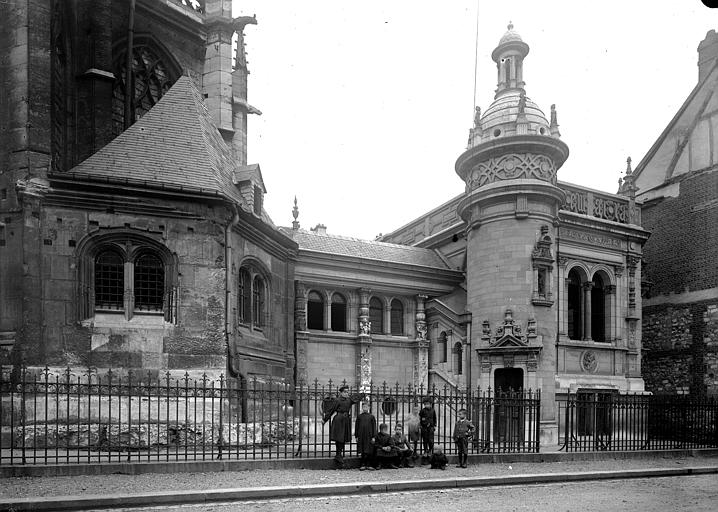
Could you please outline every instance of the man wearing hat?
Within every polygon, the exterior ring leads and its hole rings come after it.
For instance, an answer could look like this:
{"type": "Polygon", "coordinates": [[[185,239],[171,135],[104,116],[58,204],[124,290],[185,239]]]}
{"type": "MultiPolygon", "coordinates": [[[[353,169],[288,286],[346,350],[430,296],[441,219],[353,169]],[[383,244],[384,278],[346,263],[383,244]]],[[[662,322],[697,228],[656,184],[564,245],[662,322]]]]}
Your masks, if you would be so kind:
{"type": "Polygon", "coordinates": [[[336,455],[334,459],[339,468],[344,468],[344,458],[345,444],[351,441],[351,410],[352,406],[360,401],[363,396],[359,395],[352,397],[349,396],[349,387],[344,385],[339,388],[339,396],[334,400],[328,403],[323,415],[323,424],[331,419],[330,426],[330,440],[335,442],[336,450],[336,455]]]}

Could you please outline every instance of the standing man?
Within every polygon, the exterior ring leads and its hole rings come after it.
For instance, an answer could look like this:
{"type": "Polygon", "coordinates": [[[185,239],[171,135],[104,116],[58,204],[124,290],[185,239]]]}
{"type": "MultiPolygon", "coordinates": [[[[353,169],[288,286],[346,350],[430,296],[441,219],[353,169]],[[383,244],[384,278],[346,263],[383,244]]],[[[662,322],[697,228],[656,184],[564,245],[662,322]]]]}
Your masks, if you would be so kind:
{"type": "Polygon", "coordinates": [[[345,444],[351,441],[351,407],[361,400],[361,396],[349,397],[349,386],[344,385],[339,388],[339,396],[333,401],[329,403],[323,415],[323,424],[331,419],[330,426],[330,440],[335,442],[336,451],[335,462],[340,468],[344,468],[344,456],[345,444]]]}
{"type": "Polygon", "coordinates": [[[422,400],[423,406],[419,414],[423,453],[422,463],[428,463],[428,459],[433,454],[434,440],[434,432],[437,422],[436,413],[433,407],[430,399],[427,397],[422,400]]]}

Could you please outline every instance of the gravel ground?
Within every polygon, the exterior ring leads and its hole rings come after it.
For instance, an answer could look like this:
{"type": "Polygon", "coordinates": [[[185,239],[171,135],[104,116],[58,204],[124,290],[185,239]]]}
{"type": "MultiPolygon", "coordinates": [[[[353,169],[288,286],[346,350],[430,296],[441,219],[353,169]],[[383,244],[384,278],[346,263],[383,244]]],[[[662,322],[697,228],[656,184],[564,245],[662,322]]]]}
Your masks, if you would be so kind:
{"type": "Polygon", "coordinates": [[[465,470],[450,465],[445,471],[431,470],[427,466],[403,469],[375,471],[341,470],[310,470],[288,469],[252,470],[233,472],[156,474],[129,475],[122,474],[108,475],[92,475],[65,477],[27,477],[3,479],[0,489],[0,498],[12,498],[101,494],[132,494],[151,492],[233,488],[281,486],[290,486],[389,480],[418,480],[430,478],[447,478],[592,471],[711,466],[718,466],[718,456],[710,457],[699,456],[682,458],[666,457],[631,460],[572,461],[545,463],[514,463],[510,464],[492,463],[472,464],[465,470]]]}

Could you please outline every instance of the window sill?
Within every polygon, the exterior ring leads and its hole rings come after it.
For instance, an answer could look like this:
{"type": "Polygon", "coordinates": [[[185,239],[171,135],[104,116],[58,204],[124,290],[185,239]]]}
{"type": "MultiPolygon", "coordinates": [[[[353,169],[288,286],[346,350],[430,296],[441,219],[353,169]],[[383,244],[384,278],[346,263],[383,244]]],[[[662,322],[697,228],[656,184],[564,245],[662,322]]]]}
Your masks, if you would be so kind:
{"type": "Polygon", "coordinates": [[[147,328],[151,329],[160,328],[165,328],[172,325],[164,320],[164,315],[161,313],[135,312],[130,320],[125,319],[124,312],[120,311],[109,311],[95,310],[95,316],[82,321],[82,325],[89,326],[96,328],[147,328]]]}

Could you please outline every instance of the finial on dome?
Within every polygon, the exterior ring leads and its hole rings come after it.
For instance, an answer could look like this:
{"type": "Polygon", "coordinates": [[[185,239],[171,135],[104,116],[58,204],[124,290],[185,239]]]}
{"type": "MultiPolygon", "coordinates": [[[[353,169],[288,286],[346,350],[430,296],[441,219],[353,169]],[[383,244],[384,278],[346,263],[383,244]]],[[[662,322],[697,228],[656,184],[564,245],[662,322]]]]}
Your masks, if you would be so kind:
{"type": "Polygon", "coordinates": [[[556,105],[552,103],[551,107],[550,120],[550,134],[555,137],[560,138],[560,134],[559,127],[557,120],[557,116],[556,105]]]}
{"type": "Polygon", "coordinates": [[[514,26],[512,23],[512,21],[509,21],[509,25],[508,23],[507,28],[509,30],[513,30],[514,26]]]}
{"type": "Polygon", "coordinates": [[[298,219],[299,212],[297,203],[297,199],[295,195],[294,202],[294,206],[292,212],[292,213],[294,220],[292,223],[292,229],[294,230],[298,230],[300,226],[300,224],[297,219],[298,219]]]}

